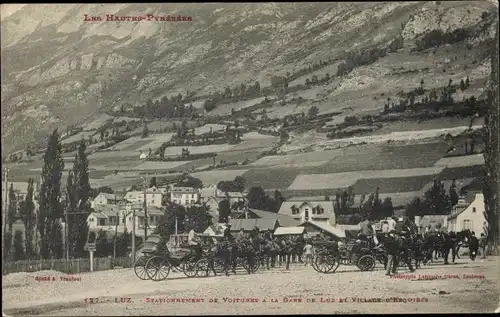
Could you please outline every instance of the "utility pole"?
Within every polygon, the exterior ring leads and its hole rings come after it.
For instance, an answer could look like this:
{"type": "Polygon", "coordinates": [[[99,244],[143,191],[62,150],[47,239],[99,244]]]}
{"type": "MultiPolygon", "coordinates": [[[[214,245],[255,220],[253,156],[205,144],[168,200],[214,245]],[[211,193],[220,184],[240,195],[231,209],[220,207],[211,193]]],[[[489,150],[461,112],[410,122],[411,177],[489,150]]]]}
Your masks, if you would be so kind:
{"type": "MultiPolygon", "coordinates": [[[[4,169],[5,175],[5,204],[3,204],[5,207],[3,213],[2,222],[3,220],[2,237],[2,242],[5,240],[6,236],[7,228],[7,224],[8,202],[9,195],[8,194],[8,176],[9,170],[10,169],[6,168],[4,169]]],[[[4,254],[5,254],[4,247],[2,244],[2,260],[4,260],[5,259],[4,254]]]]}
{"type": "Polygon", "coordinates": [[[117,219],[116,217],[115,233],[114,240],[113,259],[113,268],[115,264],[116,254],[116,249],[117,235],[119,219],[119,212],[117,212],[116,215],[117,219]]]}
{"type": "Polygon", "coordinates": [[[135,253],[135,237],[136,229],[135,231],[136,223],[136,219],[135,208],[132,208],[132,247],[131,245],[132,251],[132,255],[131,253],[132,260],[132,264],[135,264],[136,259],[135,258],[136,254],[135,253]]]}
{"type": "Polygon", "coordinates": [[[144,219],[144,226],[145,240],[147,237],[148,218],[147,205],[147,193],[146,195],[147,187],[147,182],[148,174],[146,174],[146,177],[142,179],[144,179],[144,189],[143,193],[144,207],[144,214],[145,212],[144,219]]]}

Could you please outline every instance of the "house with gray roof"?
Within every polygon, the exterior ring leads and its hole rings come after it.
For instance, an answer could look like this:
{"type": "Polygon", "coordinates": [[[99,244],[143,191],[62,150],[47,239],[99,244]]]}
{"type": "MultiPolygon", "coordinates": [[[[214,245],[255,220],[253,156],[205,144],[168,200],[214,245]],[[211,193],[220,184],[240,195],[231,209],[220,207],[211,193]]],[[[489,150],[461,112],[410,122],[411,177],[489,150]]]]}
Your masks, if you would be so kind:
{"type": "Polygon", "coordinates": [[[330,221],[331,223],[335,223],[334,201],[326,201],[287,201],[283,202],[277,214],[292,216],[291,217],[299,221],[330,221]]]}
{"type": "Polygon", "coordinates": [[[229,222],[231,232],[240,232],[241,228],[246,233],[248,233],[257,227],[261,232],[270,230],[273,232],[280,225],[278,219],[268,219],[258,218],[256,219],[230,219],[229,222]]]}
{"type": "Polygon", "coordinates": [[[237,219],[274,219],[279,221],[280,226],[287,227],[298,226],[301,222],[291,216],[284,214],[275,213],[256,209],[246,208],[243,212],[237,219]]]}

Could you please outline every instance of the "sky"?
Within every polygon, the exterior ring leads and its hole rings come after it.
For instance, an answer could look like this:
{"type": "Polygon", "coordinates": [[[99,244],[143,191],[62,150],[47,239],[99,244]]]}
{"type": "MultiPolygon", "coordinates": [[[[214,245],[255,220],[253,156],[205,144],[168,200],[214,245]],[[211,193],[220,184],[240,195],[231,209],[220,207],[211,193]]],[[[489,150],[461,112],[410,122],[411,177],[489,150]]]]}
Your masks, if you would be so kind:
{"type": "Polygon", "coordinates": [[[1,4],[0,6],[1,20],[11,15],[25,6],[27,5],[25,4],[1,4]]]}

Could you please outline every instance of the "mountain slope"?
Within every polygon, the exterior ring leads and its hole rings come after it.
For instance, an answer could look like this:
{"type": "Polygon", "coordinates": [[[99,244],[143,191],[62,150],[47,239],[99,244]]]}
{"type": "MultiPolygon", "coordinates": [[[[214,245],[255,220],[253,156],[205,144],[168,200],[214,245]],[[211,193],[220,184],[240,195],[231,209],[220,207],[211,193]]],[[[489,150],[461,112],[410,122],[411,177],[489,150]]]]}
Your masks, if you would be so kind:
{"type": "MultiPolygon", "coordinates": [[[[493,8],[488,2],[413,2],[359,3],[326,3],[182,4],[28,5],[2,20],[2,151],[22,148],[29,142],[35,141],[54,128],[76,123],[86,116],[118,106],[126,102],[134,104],[143,103],[148,99],[192,91],[203,94],[229,86],[258,81],[263,86],[269,85],[271,76],[292,72],[321,60],[345,58],[345,53],[368,47],[384,47],[401,34],[407,47],[418,37],[432,30],[439,29],[445,32],[476,25],[481,22],[482,13],[493,8]],[[181,22],[151,21],[129,22],[106,21],[84,22],[84,14],[95,16],[113,14],[119,16],[192,16],[192,21],[181,22]]],[[[491,37],[486,29],[486,38],[491,37]]]]}

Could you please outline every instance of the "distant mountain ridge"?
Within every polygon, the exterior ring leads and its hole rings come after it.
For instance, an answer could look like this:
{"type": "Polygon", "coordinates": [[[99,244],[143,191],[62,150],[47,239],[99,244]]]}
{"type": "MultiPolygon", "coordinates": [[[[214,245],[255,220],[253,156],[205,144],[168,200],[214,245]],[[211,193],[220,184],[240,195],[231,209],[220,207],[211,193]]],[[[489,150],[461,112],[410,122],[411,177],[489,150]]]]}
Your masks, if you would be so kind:
{"type": "Polygon", "coordinates": [[[28,5],[2,20],[2,152],[22,148],[46,135],[50,130],[78,122],[83,118],[125,103],[140,104],[148,99],[192,91],[203,94],[229,86],[259,81],[262,86],[268,86],[272,75],[283,75],[318,61],[341,56],[346,52],[369,47],[386,46],[401,34],[409,44],[423,34],[436,29],[449,31],[474,25],[481,21],[481,15],[493,6],[488,2],[460,2],[453,6],[431,2],[357,3],[320,3],[148,4],[86,4],[28,5]],[[192,16],[191,22],[142,21],[138,22],[84,22],[84,14],[95,17],[110,14],[121,16],[143,16],[149,14],[157,16],[192,16]]]}

